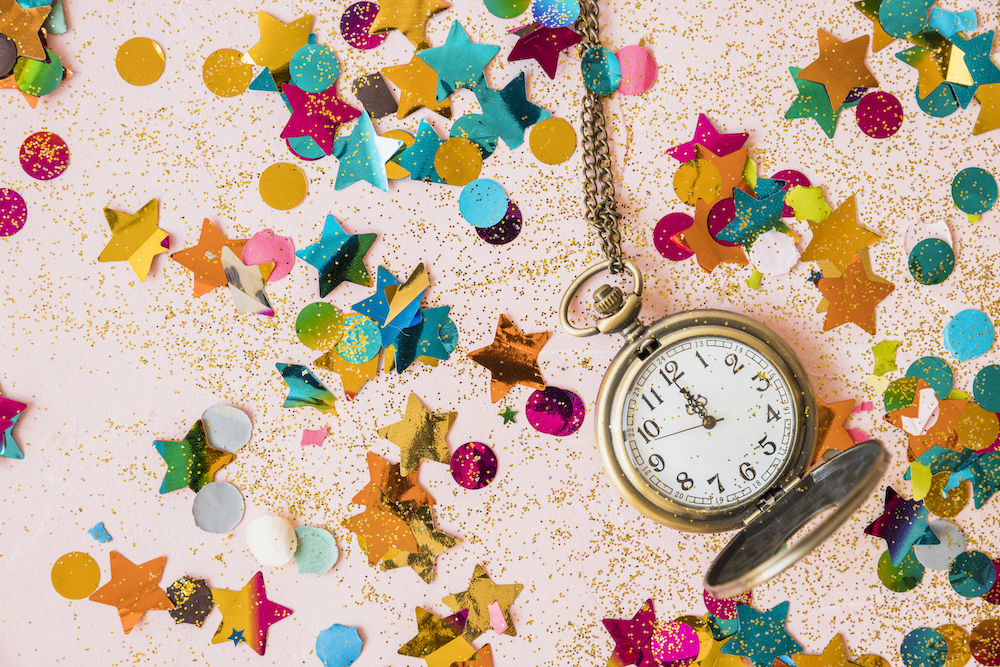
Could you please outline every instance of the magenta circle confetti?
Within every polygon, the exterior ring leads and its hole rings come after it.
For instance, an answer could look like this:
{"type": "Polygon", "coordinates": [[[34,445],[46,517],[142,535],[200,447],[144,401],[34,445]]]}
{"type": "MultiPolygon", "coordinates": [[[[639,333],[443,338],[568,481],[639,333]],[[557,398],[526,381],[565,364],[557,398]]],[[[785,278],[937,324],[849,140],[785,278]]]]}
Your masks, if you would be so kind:
{"type": "Polygon", "coordinates": [[[654,248],[665,258],[672,261],[682,261],[692,256],[693,252],[672,239],[675,235],[689,229],[693,224],[693,218],[685,213],[675,212],[667,215],[660,219],[654,228],[653,234],[654,248]]]}
{"type": "Polygon", "coordinates": [[[897,133],[903,123],[903,107],[896,97],[889,93],[882,91],[875,91],[868,94],[861,100],[856,109],[856,118],[862,132],[872,138],[881,139],[890,137],[897,133]]]}
{"type": "Polygon", "coordinates": [[[747,591],[737,596],[725,599],[716,597],[706,590],[703,590],[703,597],[707,610],[712,614],[720,619],[727,620],[735,619],[737,616],[737,605],[750,605],[752,602],[752,591],[747,591]]]}
{"type": "Polygon", "coordinates": [[[650,649],[653,657],[660,663],[673,663],[692,660],[699,655],[700,643],[696,630],[685,623],[677,621],[672,621],[659,626],[654,632],[650,640],[650,649]]]}
{"type": "Polygon", "coordinates": [[[369,50],[378,47],[387,38],[387,32],[374,35],[368,33],[379,11],[379,5],[375,2],[362,1],[350,5],[343,13],[340,23],[340,29],[344,38],[352,47],[362,50],[369,50]]]}
{"type": "Polygon", "coordinates": [[[498,468],[498,462],[495,453],[488,445],[478,442],[469,442],[459,447],[451,457],[450,470],[456,482],[464,488],[472,490],[480,489],[488,485],[496,476],[498,468]]]}
{"type": "Polygon", "coordinates": [[[996,559],[993,559],[993,563],[996,576],[994,583],[990,589],[981,597],[984,601],[992,605],[1000,605],[1000,560],[996,559]]]}
{"type": "Polygon", "coordinates": [[[522,228],[523,220],[522,215],[516,203],[509,199],[507,210],[503,218],[493,226],[480,228],[474,228],[478,235],[485,241],[493,245],[503,245],[512,242],[519,234],[522,228]]]}
{"type": "MultiPolygon", "coordinates": [[[[812,184],[805,175],[798,171],[793,169],[786,169],[778,172],[771,176],[772,179],[785,181],[784,191],[787,192],[793,187],[799,186],[808,187],[812,184]]],[[[786,203],[783,208],[782,217],[794,217],[794,210],[786,203]]]]}
{"type": "Polygon", "coordinates": [[[559,437],[571,435],[579,429],[584,419],[586,411],[582,399],[573,392],[555,387],[549,386],[542,390],[536,390],[529,398],[526,405],[525,412],[529,422],[537,431],[559,437]]]}
{"type": "Polygon", "coordinates": [[[35,133],[26,138],[20,148],[19,158],[22,167],[26,173],[34,179],[47,181],[55,178],[62,174],[67,168],[69,163],[69,149],[64,140],[54,133],[44,131],[35,133]]]}
{"type": "Polygon", "coordinates": [[[6,188],[0,188],[0,237],[10,236],[21,230],[26,222],[27,214],[27,207],[25,201],[16,191],[6,188]]]}
{"type": "Polygon", "coordinates": [[[741,244],[721,240],[717,238],[718,234],[735,219],[736,215],[735,202],[733,198],[728,198],[721,200],[715,204],[709,214],[708,223],[709,232],[718,244],[729,247],[735,247],[741,244]]]}

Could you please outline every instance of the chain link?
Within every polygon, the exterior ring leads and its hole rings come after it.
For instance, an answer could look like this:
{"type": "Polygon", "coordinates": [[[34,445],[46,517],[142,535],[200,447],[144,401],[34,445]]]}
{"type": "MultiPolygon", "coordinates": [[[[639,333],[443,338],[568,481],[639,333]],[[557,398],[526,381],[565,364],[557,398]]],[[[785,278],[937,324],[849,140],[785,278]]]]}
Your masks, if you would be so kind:
{"type": "MultiPolygon", "coordinates": [[[[604,110],[603,97],[587,88],[581,116],[584,171],[584,201],[588,223],[597,231],[603,253],[610,262],[609,271],[615,275],[624,271],[620,229],[621,215],[617,209],[606,118],[604,110]]],[[[581,0],[581,11],[577,27],[583,33],[582,53],[601,46],[600,41],[599,8],[597,0],[581,0]]]]}

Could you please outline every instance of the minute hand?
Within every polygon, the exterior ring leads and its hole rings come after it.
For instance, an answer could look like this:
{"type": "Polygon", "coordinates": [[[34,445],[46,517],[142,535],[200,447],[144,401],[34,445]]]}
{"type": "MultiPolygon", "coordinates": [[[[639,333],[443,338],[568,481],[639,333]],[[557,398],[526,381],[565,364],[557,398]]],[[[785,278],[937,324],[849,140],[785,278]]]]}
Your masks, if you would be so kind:
{"type": "MultiPolygon", "coordinates": [[[[702,423],[695,426],[684,429],[670,434],[662,435],[657,437],[652,440],[653,441],[666,438],[685,432],[699,428],[707,428],[707,424],[703,421],[702,423]]],[[[714,421],[713,425],[724,420],[724,418],[722,418],[714,421]]]]}

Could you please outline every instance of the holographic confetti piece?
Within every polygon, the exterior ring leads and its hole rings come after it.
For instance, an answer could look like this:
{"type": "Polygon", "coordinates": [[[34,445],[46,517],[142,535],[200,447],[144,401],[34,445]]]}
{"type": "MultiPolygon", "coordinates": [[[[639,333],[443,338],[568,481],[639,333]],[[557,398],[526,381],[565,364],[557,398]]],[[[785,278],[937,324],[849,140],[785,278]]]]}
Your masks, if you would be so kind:
{"type": "Polygon", "coordinates": [[[336,414],[335,403],[336,399],[316,377],[304,365],[279,363],[275,366],[289,390],[287,397],[282,405],[283,408],[313,407],[322,412],[332,412],[336,414]]]}
{"type": "Polygon", "coordinates": [[[212,588],[213,599],[224,617],[212,639],[212,643],[228,642],[232,635],[238,633],[244,643],[261,656],[265,655],[268,627],[292,614],[291,610],[268,599],[266,593],[262,572],[258,571],[250,581],[239,591],[212,588]]]}
{"type": "Polygon", "coordinates": [[[548,28],[555,28],[571,26],[575,23],[580,14],[580,5],[578,0],[531,0],[531,7],[532,16],[539,25],[548,28]]]}
{"type": "Polygon", "coordinates": [[[507,210],[500,222],[488,227],[474,227],[478,236],[488,243],[495,245],[503,245],[511,242],[519,235],[523,224],[521,211],[515,202],[511,200],[508,204],[507,210]]]}
{"type": "Polygon", "coordinates": [[[974,627],[970,635],[970,650],[973,658],[982,665],[993,667],[1000,665],[1000,620],[989,619],[981,622],[974,627]]]}
{"type": "Polygon", "coordinates": [[[168,441],[154,440],[154,447],[167,465],[167,471],[158,493],[165,494],[187,487],[197,492],[212,481],[215,473],[235,459],[235,455],[210,447],[207,440],[203,423],[199,418],[182,441],[168,441]]]}
{"type": "Polygon", "coordinates": [[[895,135],[899,130],[903,121],[903,110],[902,105],[894,95],[884,91],[873,91],[862,98],[856,109],[856,116],[859,127],[863,133],[872,138],[883,139],[895,135]]]}
{"type": "Polygon", "coordinates": [[[989,592],[996,580],[996,574],[993,562],[988,555],[977,551],[967,551],[958,555],[952,563],[949,570],[949,581],[953,589],[959,594],[967,598],[979,597],[989,592]]]}
{"type": "Polygon", "coordinates": [[[8,237],[18,232],[24,227],[27,217],[27,207],[24,200],[17,191],[7,188],[0,188],[0,237],[8,237]]]}
{"type": "Polygon", "coordinates": [[[317,634],[316,644],[316,656],[322,663],[324,667],[350,667],[358,658],[362,651],[363,643],[356,628],[335,624],[317,634]]]}
{"type": "Polygon", "coordinates": [[[570,391],[548,386],[541,390],[537,390],[529,397],[524,411],[530,424],[540,432],[559,437],[569,436],[576,432],[582,424],[586,413],[585,405],[578,395],[570,391]]]}
{"type": "Polygon", "coordinates": [[[366,112],[361,115],[350,134],[337,140],[331,153],[338,159],[338,167],[335,190],[341,190],[350,185],[362,180],[383,191],[388,192],[388,178],[385,164],[395,156],[403,144],[400,140],[385,138],[376,133],[370,115],[366,112]]]}
{"type": "Polygon", "coordinates": [[[935,628],[945,639],[948,646],[948,652],[945,667],[964,667],[972,657],[969,642],[970,636],[968,632],[960,626],[953,624],[945,624],[935,628]]]}
{"type": "Polygon", "coordinates": [[[416,607],[416,618],[418,626],[418,633],[398,650],[399,655],[423,659],[427,663],[427,667],[448,667],[454,662],[461,662],[478,658],[476,650],[462,635],[466,624],[465,620],[466,616],[462,614],[455,614],[447,618],[442,619],[421,607],[416,607]]]}
{"type": "Polygon", "coordinates": [[[379,5],[375,2],[362,1],[354,3],[347,7],[341,17],[340,22],[340,31],[345,40],[353,47],[360,50],[371,50],[382,44],[388,36],[385,32],[371,34],[370,30],[379,12],[379,5]]]}
{"type": "Polygon", "coordinates": [[[892,564],[897,567],[909,553],[913,545],[920,543],[927,544],[935,544],[937,539],[928,527],[927,521],[929,512],[921,501],[913,501],[903,498],[891,487],[886,487],[885,506],[883,513],[864,529],[864,533],[886,540],[892,559],[892,564]],[[932,537],[931,541],[924,541],[927,533],[932,537]]]}
{"type": "Polygon", "coordinates": [[[343,326],[343,334],[335,349],[340,356],[347,362],[353,364],[363,364],[375,358],[383,346],[381,331],[377,323],[364,315],[354,314],[346,317],[343,326]]]}
{"type": "MultiPolygon", "coordinates": [[[[297,257],[303,260],[317,269],[319,281],[319,296],[324,297],[345,281],[368,287],[371,286],[371,279],[363,260],[377,237],[375,233],[359,234],[348,234],[332,214],[328,214],[324,222],[320,240],[295,253],[297,257]]],[[[352,363],[363,363],[363,361],[353,361],[344,357],[352,363]]]]}
{"type": "Polygon", "coordinates": [[[35,133],[26,138],[20,147],[19,156],[20,163],[25,172],[34,179],[46,181],[60,176],[67,168],[69,164],[69,150],[64,140],[54,133],[44,131],[35,133]]]}
{"type": "Polygon", "coordinates": [[[917,586],[921,581],[925,572],[925,568],[916,557],[912,549],[903,557],[898,566],[893,564],[889,550],[884,552],[880,558],[877,567],[877,574],[882,584],[891,591],[899,593],[911,590],[917,586]]]}
{"type": "Polygon", "coordinates": [[[982,355],[989,351],[993,345],[995,332],[990,318],[980,310],[968,309],[960,312],[953,316],[943,331],[943,344],[946,350],[960,362],[967,361],[982,355]]]}
{"type": "Polygon", "coordinates": [[[237,312],[248,312],[263,316],[273,316],[274,312],[265,292],[266,279],[265,272],[270,270],[274,266],[270,264],[252,266],[248,266],[227,246],[223,246],[220,258],[237,312]]]}
{"type": "Polygon", "coordinates": [[[186,623],[201,627],[214,606],[211,590],[204,579],[195,579],[186,575],[169,585],[165,593],[175,607],[167,611],[176,624],[186,623]]]}
{"type": "Polygon", "coordinates": [[[498,467],[497,458],[492,448],[481,442],[469,442],[461,446],[452,454],[449,468],[455,481],[464,488],[474,490],[483,488],[493,481],[497,473],[498,467]]]}
{"type": "MultiPolygon", "coordinates": [[[[550,79],[554,79],[557,73],[560,53],[582,41],[582,36],[567,27],[553,28],[540,27],[535,24],[535,28],[524,33],[516,32],[521,36],[508,56],[508,61],[513,62],[531,59],[536,61],[550,79]]],[[[487,1],[487,7],[491,2],[487,1]]]]}
{"type": "Polygon", "coordinates": [[[507,19],[514,18],[522,14],[529,6],[531,0],[483,0],[488,11],[499,18],[507,19]]]}
{"type": "Polygon", "coordinates": [[[222,534],[231,532],[242,520],[245,510],[245,502],[238,488],[226,481],[218,481],[207,484],[198,491],[193,502],[192,511],[195,523],[201,530],[211,533],[222,534]]]}
{"type": "Polygon", "coordinates": [[[802,652],[802,646],[787,633],[786,626],[789,603],[786,601],[765,612],[760,612],[746,605],[738,605],[737,612],[739,623],[739,630],[721,650],[722,655],[746,656],[758,667],[770,667],[776,658],[783,655],[790,655],[802,652]]]}
{"type": "Polygon", "coordinates": [[[345,318],[334,305],[324,302],[317,302],[305,306],[300,312],[296,319],[295,325],[296,335],[302,343],[311,349],[325,351],[333,349],[342,337],[345,318]]]}
{"type": "Polygon", "coordinates": [[[615,643],[614,651],[608,664],[615,665],[635,665],[639,663],[655,628],[656,619],[653,600],[649,598],[631,619],[603,619],[602,623],[615,643]]]}

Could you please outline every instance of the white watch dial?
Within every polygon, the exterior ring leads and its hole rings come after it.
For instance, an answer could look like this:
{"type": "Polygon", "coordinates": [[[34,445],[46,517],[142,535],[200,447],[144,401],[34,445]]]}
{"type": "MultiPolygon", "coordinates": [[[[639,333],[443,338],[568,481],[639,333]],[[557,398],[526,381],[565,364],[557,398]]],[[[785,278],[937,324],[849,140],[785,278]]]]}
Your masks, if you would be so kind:
{"type": "Polygon", "coordinates": [[[767,357],[741,342],[728,337],[711,335],[688,338],[659,350],[645,361],[625,400],[622,424],[629,461],[621,463],[635,469],[646,484],[664,498],[691,509],[722,510],[742,506],[760,495],[780,478],[796,442],[799,420],[789,381],[767,357]]]}

